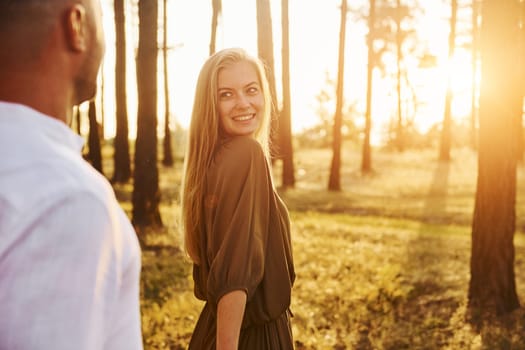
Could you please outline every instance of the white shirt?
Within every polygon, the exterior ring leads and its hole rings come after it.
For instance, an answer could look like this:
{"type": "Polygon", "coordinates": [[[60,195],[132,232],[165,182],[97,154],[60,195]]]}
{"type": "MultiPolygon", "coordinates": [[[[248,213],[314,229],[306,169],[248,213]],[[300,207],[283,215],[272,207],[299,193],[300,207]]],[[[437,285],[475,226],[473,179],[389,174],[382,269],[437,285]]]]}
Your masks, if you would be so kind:
{"type": "Polygon", "coordinates": [[[0,102],[0,350],[16,350],[51,349],[55,350],[142,349],[139,301],[140,249],[136,235],[127,217],[120,207],[107,180],[82,159],[80,150],[84,141],[61,122],[22,105],[0,102]]]}

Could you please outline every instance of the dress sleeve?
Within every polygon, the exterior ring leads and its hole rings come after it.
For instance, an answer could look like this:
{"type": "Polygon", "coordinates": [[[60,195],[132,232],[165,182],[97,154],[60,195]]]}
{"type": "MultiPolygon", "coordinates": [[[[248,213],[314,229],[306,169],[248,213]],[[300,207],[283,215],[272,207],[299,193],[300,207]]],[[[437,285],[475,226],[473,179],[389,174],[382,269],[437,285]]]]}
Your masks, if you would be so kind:
{"type": "Polygon", "coordinates": [[[245,290],[249,302],[256,288],[263,278],[267,244],[268,230],[270,192],[272,188],[268,164],[259,144],[253,139],[241,137],[227,143],[218,154],[208,176],[208,190],[205,201],[207,228],[207,256],[210,266],[207,284],[208,300],[216,304],[222,296],[234,290],[245,290]]]}

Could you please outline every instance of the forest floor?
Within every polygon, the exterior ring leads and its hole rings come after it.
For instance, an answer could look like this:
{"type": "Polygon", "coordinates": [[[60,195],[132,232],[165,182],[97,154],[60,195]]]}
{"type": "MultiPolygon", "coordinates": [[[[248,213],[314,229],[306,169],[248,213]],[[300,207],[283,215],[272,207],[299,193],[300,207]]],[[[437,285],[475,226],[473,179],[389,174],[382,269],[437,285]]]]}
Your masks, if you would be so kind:
{"type": "MultiPolygon", "coordinates": [[[[523,307],[502,318],[483,321],[475,325],[466,321],[466,306],[469,278],[470,232],[477,172],[477,156],[469,149],[453,150],[450,164],[436,161],[437,151],[409,151],[400,153],[377,150],[373,155],[374,173],[366,176],[360,174],[360,152],[350,146],[344,149],[341,175],[343,192],[326,192],[331,154],[329,150],[298,150],[295,156],[297,188],[280,192],[291,213],[295,263],[297,278],[293,291],[293,330],[297,350],[314,349],[525,349],[525,311],[523,307]]],[[[162,193],[161,213],[164,221],[164,228],[138,232],[143,242],[143,267],[141,289],[142,323],[145,349],[185,349],[203,304],[194,298],[192,290],[191,265],[182,252],[180,234],[177,229],[178,192],[182,165],[179,161],[173,168],[160,167],[160,185],[162,193]]],[[[525,172],[522,164],[518,173],[517,228],[514,242],[516,250],[515,269],[518,295],[525,299],[525,172]]],[[[132,185],[115,185],[116,193],[123,207],[129,212],[132,185]]],[[[278,164],[273,171],[279,186],[280,170],[278,164]]]]}

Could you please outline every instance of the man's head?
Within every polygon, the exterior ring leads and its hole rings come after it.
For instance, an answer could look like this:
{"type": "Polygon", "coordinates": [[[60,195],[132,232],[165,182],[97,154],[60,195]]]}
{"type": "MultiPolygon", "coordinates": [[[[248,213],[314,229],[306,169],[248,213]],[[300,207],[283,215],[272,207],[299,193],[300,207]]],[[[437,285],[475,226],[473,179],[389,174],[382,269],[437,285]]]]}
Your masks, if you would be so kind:
{"type": "MultiPolygon", "coordinates": [[[[69,108],[93,97],[96,92],[96,78],[105,48],[101,19],[100,0],[0,0],[0,76],[5,86],[0,88],[0,100],[4,100],[23,103],[27,100],[28,104],[38,110],[45,96],[39,99],[31,94],[47,92],[30,90],[48,85],[47,99],[55,99],[62,108],[69,108]],[[56,98],[53,93],[59,94],[56,98]]],[[[42,107],[44,113],[53,113],[42,107]]],[[[63,120],[62,116],[56,116],[63,120]]]]}

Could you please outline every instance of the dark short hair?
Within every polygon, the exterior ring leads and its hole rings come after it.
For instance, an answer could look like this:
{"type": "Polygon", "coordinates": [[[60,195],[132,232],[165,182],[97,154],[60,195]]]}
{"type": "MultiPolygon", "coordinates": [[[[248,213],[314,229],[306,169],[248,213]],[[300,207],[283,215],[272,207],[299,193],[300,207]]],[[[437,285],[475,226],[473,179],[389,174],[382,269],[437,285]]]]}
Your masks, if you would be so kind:
{"type": "Polygon", "coordinates": [[[37,27],[41,24],[46,24],[57,15],[59,15],[59,10],[68,0],[0,0],[0,28],[1,32],[15,30],[19,31],[25,27],[37,27]]]}
{"type": "Polygon", "coordinates": [[[61,8],[65,5],[68,0],[0,0],[0,47],[4,50],[12,50],[25,53],[31,55],[39,49],[41,43],[50,30],[52,25],[60,14],[61,8]]]}

